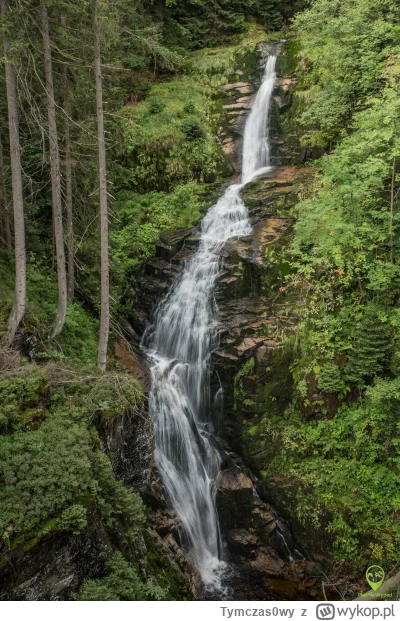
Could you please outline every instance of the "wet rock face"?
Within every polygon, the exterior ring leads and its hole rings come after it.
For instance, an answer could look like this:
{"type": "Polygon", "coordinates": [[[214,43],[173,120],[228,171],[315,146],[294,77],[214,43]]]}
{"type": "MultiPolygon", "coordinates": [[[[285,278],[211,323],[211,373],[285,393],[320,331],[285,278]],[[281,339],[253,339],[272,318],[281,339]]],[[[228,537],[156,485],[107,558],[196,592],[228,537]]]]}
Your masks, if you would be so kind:
{"type": "Polygon", "coordinates": [[[224,249],[224,262],[216,292],[219,311],[219,322],[218,327],[220,346],[213,356],[214,380],[215,391],[221,382],[224,390],[224,408],[225,412],[224,431],[229,442],[238,453],[244,456],[246,464],[257,470],[262,469],[273,446],[269,447],[257,437],[255,425],[260,414],[269,411],[278,412],[285,408],[291,397],[291,376],[289,370],[292,354],[284,342],[295,328],[295,320],[290,311],[290,302],[285,285],[285,278],[290,269],[287,256],[292,226],[289,208],[296,202],[298,192],[313,178],[313,169],[286,167],[276,169],[266,176],[247,185],[243,191],[243,198],[248,208],[253,227],[251,235],[247,238],[228,242],[224,249]]]}
{"type": "Polygon", "coordinates": [[[131,339],[138,344],[145,330],[150,325],[154,311],[158,303],[164,298],[173,282],[178,276],[182,269],[183,261],[189,259],[198,242],[198,230],[193,228],[164,232],[156,244],[156,256],[149,259],[137,274],[131,309],[128,315],[128,320],[135,336],[131,339]]]}
{"type": "MultiPolygon", "coordinates": [[[[229,584],[231,591],[231,600],[268,600],[275,599],[294,600],[323,599],[323,574],[319,565],[304,559],[295,546],[287,524],[280,518],[269,504],[260,500],[256,490],[257,483],[239,467],[232,466],[221,471],[217,480],[217,506],[224,547],[223,556],[228,562],[233,571],[229,578],[229,584]]],[[[325,596],[328,592],[330,598],[335,599],[335,593],[325,589],[325,596]]]]}
{"type": "Polygon", "coordinates": [[[276,85],[273,93],[272,108],[270,114],[270,134],[271,164],[277,166],[302,163],[311,155],[300,146],[294,127],[294,119],[287,119],[293,100],[297,79],[295,74],[296,70],[296,41],[282,41],[261,44],[258,49],[260,60],[260,65],[249,74],[250,81],[236,81],[220,87],[223,97],[223,108],[226,113],[220,138],[224,151],[227,155],[233,170],[240,174],[241,168],[242,144],[244,128],[247,115],[252,106],[255,94],[260,85],[267,61],[269,56],[278,54],[276,69],[277,75],[276,85]]]}
{"type": "Polygon", "coordinates": [[[220,527],[223,532],[235,529],[247,528],[250,521],[252,500],[253,498],[253,483],[250,478],[237,468],[233,467],[220,472],[217,479],[217,505],[220,527]]]}
{"type": "MultiPolygon", "coordinates": [[[[218,428],[232,449],[244,457],[245,463],[256,471],[262,470],[275,448],[267,445],[251,431],[256,426],[260,413],[283,410],[291,399],[290,350],[284,346],[285,337],[294,330],[294,319],[288,311],[285,277],[288,272],[287,249],[291,234],[292,222],[289,211],[296,201],[298,192],[311,181],[314,170],[290,166],[277,169],[245,187],[242,194],[254,228],[249,238],[228,241],[223,250],[223,261],[216,291],[216,297],[219,309],[219,345],[212,357],[212,389],[216,395],[222,384],[224,396],[223,421],[218,428]]],[[[320,594],[321,578],[315,576],[303,591],[304,571],[292,576],[292,566],[304,561],[298,557],[294,564],[290,562],[290,556],[297,558],[289,528],[278,525],[273,508],[258,497],[254,478],[238,456],[230,453],[223,460],[223,468],[217,480],[217,504],[225,557],[233,568],[230,584],[236,599],[273,599],[278,596],[287,599],[315,598],[320,594]]],[[[146,272],[139,283],[138,296],[147,322],[158,300],[180,271],[183,260],[189,259],[198,242],[198,232],[192,229],[165,236],[157,246],[157,257],[147,263],[146,272]]],[[[160,509],[156,502],[152,516],[153,527],[195,589],[196,571],[176,555],[181,543],[175,517],[168,514],[167,505],[160,509]]],[[[162,487],[156,483],[152,485],[154,499],[163,498],[162,487]]]]}
{"type": "Polygon", "coordinates": [[[146,412],[142,411],[131,415],[126,415],[121,418],[114,418],[107,420],[101,419],[95,423],[103,443],[103,449],[111,458],[115,474],[129,487],[140,493],[144,493],[147,489],[153,461],[154,447],[154,437],[153,424],[146,412]]]}
{"type": "Polygon", "coordinates": [[[88,525],[79,536],[67,534],[54,533],[46,536],[32,548],[20,546],[7,555],[7,560],[2,559],[0,570],[0,601],[68,600],[72,592],[76,590],[85,579],[102,577],[106,570],[106,563],[110,550],[110,544],[99,517],[95,511],[90,511],[88,515],[88,525]]]}

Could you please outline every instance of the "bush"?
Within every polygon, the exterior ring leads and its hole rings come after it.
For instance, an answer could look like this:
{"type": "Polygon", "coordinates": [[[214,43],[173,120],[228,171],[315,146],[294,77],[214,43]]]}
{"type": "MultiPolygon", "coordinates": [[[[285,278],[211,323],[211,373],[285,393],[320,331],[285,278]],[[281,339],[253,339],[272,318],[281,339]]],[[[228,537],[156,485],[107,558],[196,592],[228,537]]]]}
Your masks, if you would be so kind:
{"type": "Polygon", "coordinates": [[[0,532],[11,523],[16,532],[28,537],[40,532],[46,521],[53,520],[53,528],[78,532],[86,525],[86,508],[95,503],[107,528],[115,529],[122,518],[125,526],[123,537],[133,542],[145,519],[141,497],[115,479],[110,460],[100,449],[100,440],[96,430],[90,424],[94,413],[104,416],[121,416],[135,410],[142,400],[142,393],[134,379],[113,373],[100,374],[93,369],[83,382],[84,367],[77,370],[51,365],[47,370],[31,368],[0,382],[0,394],[3,398],[3,414],[16,430],[22,428],[32,411],[36,412],[44,392],[46,398],[40,411],[41,417],[32,430],[0,436],[0,532]],[[63,384],[69,388],[67,393],[63,384]],[[71,398],[69,406],[67,396],[71,398]]]}
{"type": "Polygon", "coordinates": [[[56,520],[56,524],[57,530],[64,531],[70,531],[76,535],[87,525],[87,509],[81,505],[77,504],[73,504],[65,509],[62,513],[60,517],[56,520]]]}
{"type": "Polygon", "coordinates": [[[9,524],[13,525],[16,533],[35,531],[43,521],[58,514],[79,497],[96,494],[98,483],[93,479],[91,459],[91,442],[88,430],[80,425],[61,420],[44,422],[38,430],[0,437],[0,530],[4,530],[9,524]]]}
{"type": "Polygon", "coordinates": [[[165,590],[149,581],[143,582],[139,577],[137,569],[128,563],[120,552],[115,551],[108,562],[108,575],[100,579],[86,581],[73,599],[80,601],[128,601],[151,600],[165,600],[167,592],[165,590]]]}
{"type": "Polygon", "coordinates": [[[44,370],[28,368],[17,375],[0,380],[0,427],[5,427],[9,430],[15,430],[26,427],[30,422],[36,418],[45,416],[44,410],[41,406],[41,401],[46,397],[49,387],[48,378],[44,370]]]}
{"type": "Polygon", "coordinates": [[[204,139],[205,135],[205,132],[203,128],[197,121],[193,120],[185,120],[181,125],[181,130],[186,136],[188,140],[204,139]]]}
{"type": "Polygon", "coordinates": [[[195,114],[197,113],[197,109],[194,103],[193,102],[189,102],[185,104],[183,110],[184,114],[195,114]]]}
{"type": "Polygon", "coordinates": [[[149,105],[148,110],[149,114],[157,114],[161,112],[165,109],[166,105],[166,103],[161,101],[154,101],[149,105]]]}

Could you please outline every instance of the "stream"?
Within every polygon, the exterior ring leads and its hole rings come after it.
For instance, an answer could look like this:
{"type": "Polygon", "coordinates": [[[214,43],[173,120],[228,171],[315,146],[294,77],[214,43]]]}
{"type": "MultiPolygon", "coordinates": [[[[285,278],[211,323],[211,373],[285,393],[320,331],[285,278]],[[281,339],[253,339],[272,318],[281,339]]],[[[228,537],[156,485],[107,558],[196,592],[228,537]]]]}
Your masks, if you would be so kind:
{"type": "Polygon", "coordinates": [[[212,440],[215,432],[211,414],[210,365],[211,352],[219,345],[215,327],[219,315],[214,293],[217,278],[221,269],[221,250],[229,239],[247,236],[251,231],[247,210],[239,193],[245,184],[270,169],[269,148],[269,114],[275,79],[276,56],[269,56],[262,82],[247,120],[244,133],[241,183],[231,185],[202,220],[199,248],[191,259],[187,261],[180,276],[156,310],[153,326],[145,336],[143,343],[149,359],[152,379],[149,400],[150,413],[154,421],[156,442],[155,459],[170,503],[180,523],[182,543],[194,561],[206,588],[219,589],[227,565],[221,558],[221,544],[216,504],[216,480],[220,467],[221,458],[212,440]]]}

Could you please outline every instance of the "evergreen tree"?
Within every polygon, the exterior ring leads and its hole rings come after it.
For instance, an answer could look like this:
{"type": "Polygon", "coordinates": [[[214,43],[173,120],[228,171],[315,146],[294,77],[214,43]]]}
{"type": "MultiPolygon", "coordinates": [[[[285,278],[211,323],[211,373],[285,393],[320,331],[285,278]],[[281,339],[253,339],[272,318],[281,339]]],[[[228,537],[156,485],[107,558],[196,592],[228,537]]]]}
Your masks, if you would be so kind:
{"type": "Polygon", "coordinates": [[[365,309],[363,317],[356,327],[352,348],[349,353],[346,368],[347,380],[361,386],[371,378],[385,370],[388,366],[393,348],[391,341],[391,332],[390,325],[380,319],[376,309],[370,306],[365,309]]]}

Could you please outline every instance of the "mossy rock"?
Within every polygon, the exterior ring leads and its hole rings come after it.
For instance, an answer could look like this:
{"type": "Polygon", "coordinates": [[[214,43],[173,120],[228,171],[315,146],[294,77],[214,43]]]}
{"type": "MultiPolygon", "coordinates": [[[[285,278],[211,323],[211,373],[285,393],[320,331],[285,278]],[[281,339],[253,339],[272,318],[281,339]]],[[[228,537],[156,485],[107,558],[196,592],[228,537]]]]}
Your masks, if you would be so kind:
{"type": "Polygon", "coordinates": [[[281,446],[280,435],[273,433],[269,421],[282,415],[292,398],[293,382],[290,370],[293,354],[291,346],[272,348],[262,347],[257,350],[251,372],[241,376],[240,381],[240,391],[236,391],[235,403],[237,423],[240,430],[240,442],[241,450],[246,462],[249,466],[258,470],[263,470],[268,462],[279,453],[281,446]]]}
{"type": "Polygon", "coordinates": [[[296,38],[288,38],[280,44],[280,52],[277,58],[276,71],[279,76],[290,76],[295,75],[298,69],[298,58],[301,48],[300,40],[296,38]]]}
{"type": "Polygon", "coordinates": [[[146,563],[146,571],[150,576],[154,576],[161,587],[168,591],[168,601],[190,601],[194,599],[187,582],[182,572],[173,558],[171,553],[158,535],[153,531],[149,529],[143,532],[145,543],[147,548],[146,563]]]}

